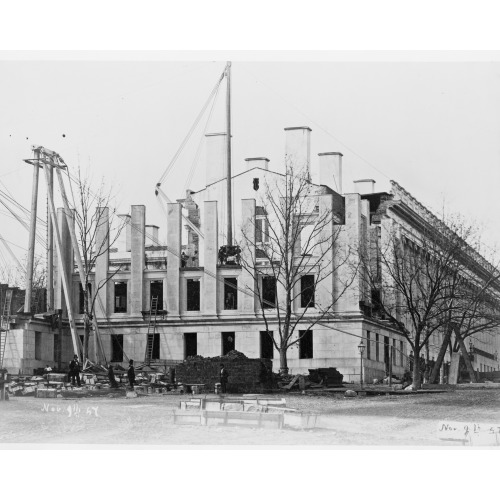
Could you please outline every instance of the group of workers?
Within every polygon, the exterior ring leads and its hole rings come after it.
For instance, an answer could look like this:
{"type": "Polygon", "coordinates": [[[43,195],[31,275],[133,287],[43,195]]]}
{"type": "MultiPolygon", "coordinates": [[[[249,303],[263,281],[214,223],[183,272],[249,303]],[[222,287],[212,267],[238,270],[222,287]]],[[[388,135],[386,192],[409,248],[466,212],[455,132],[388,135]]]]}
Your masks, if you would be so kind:
{"type": "MultiPolygon", "coordinates": [[[[69,376],[71,384],[74,385],[81,386],[80,374],[81,370],[80,361],[79,363],[78,355],[75,354],[69,365],[69,376]]],[[[220,366],[220,375],[221,393],[227,393],[227,384],[229,373],[222,363],[220,366]]],[[[134,362],[131,358],[129,361],[129,367],[127,371],[127,375],[130,388],[133,390],[135,383],[135,373],[134,362]]],[[[108,371],[107,373],[111,388],[118,388],[114,372],[114,367],[110,364],[108,364],[108,371]]]]}
{"type": "MultiPolygon", "coordinates": [[[[80,374],[81,370],[81,366],[77,354],[75,354],[73,358],[69,364],[69,375],[70,383],[73,385],[81,386],[80,374]]],[[[132,390],[134,389],[135,381],[135,373],[134,362],[131,358],[129,361],[129,367],[127,373],[129,384],[132,390]]],[[[108,377],[110,384],[111,388],[118,388],[114,372],[113,366],[110,364],[108,364],[108,377]]]]}

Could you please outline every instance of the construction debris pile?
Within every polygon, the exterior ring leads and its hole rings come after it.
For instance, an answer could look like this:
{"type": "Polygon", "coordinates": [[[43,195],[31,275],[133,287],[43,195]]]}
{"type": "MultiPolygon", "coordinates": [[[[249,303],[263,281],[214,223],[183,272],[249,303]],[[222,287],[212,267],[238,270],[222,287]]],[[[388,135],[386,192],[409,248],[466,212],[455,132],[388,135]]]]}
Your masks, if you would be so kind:
{"type": "MultiPolygon", "coordinates": [[[[10,377],[10,381],[6,387],[9,396],[20,397],[26,396],[47,398],[68,397],[103,396],[124,395],[128,384],[128,378],[125,370],[119,366],[115,367],[115,380],[118,386],[112,389],[107,373],[95,366],[89,370],[80,374],[81,386],[72,385],[69,381],[67,373],[52,373],[41,376],[18,376],[10,377]]],[[[174,370],[171,368],[167,373],[143,371],[139,371],[136,376],[134,390],[139,393],[147,394],[168,392],[176,389],[174,370]]]]}
{"type": "Polygon", "coordinates": [[[287,391],[297,389],[302,391],[309,388],[316,389],[332,387],[343,387],[343,376],[336,368],[330,367],[329,368],[309,369],[309,375],[298,374],[294,375],[280,375],[277,383],[279,388],[287,391]]]}
{"type": "Polygon", "coordinates": [[[336,368],[331,367],[327,368],[309,369],[309,378],[312,384],[319,384],[323,385],[327,387],[342,387],[343,383],[343,376],[336,368]]]}
{"type": "Polygon", "coordinates": [[[55,373],[50,375],[50,379],[48,381],[46,376],[41,376],[37,375],[33,376],[19,376],[11,377],[10,381],[7,385],[7,393],[11,396],[21,397],[25,396],[34,397],[52,397],[54,398],[61,394],[64,387],[65,386],[66,374],[61,374],[55,373]]]}
{"type": "Polygon", "coordinates": [[[228,392],[235,393],[254,392],[272,388],[272,361],[268,359],[249,359],[243,353],[236,351],[230,351],[227,355],[207,358],[196,356],[191,357],[176,366],[177,383],[189,386],[197,384],[205,386],[205,392],[213,392],[216,384],[220,383],[220,365],[223,363],[229,375],[227,385],[228,392]]]}

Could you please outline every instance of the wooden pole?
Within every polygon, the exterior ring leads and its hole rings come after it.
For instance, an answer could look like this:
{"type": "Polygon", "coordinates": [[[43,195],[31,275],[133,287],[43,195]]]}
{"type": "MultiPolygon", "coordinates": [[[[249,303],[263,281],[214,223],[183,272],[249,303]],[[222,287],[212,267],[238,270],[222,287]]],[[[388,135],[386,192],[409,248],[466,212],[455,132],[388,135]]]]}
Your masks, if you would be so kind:
{"type": "Polygon", "coordinates": [[[469,353],[466,348],[460,333],[458,333],[458,327],[455,331],[456,339],[459,345],[468,371],[470,375],[471,381],[473,383],[477,382],[475,372],[473,367],[472,362],[469,356],[469,353]]]}
{"type": "MultiPolygon", "coordinates": [[[[52,221],[49,215],[48,198],[47,201],[47,311],[54,312],[54,290],[53,267],[54,263],[53,244],[53,230],[52,221]]],[[[51,165],[45,164],[45,168],[48,168],[50,186],[53,190],[53,168],[51,165]]]]}
{"type": "Polygon", "coordinates": [[[62,318],[62,309],[58,309],[58,348],[57,365],[59,370],[62,370],[62,361],[63,339],[62,318]]]}
{"type": "Polygon", "coordinates": [[[227,82],[226,105],[227,136],[227,171],[226,173],[227,181],[227,246],[233,246],[232,225],[232,186],[231,163],[231,62],[227,62],[226,72],[227,82]]]}
{"type": "Polygon", "coordinates": [[[389,386],[392,387],[392,374],[393,356],[393,347],[391,344],[390,348],[389,371],[389,386]]]}
{"type": "Polygon", "coordinates": [[[68,318],[70,325],[74,350],[81,359],[82,355],[81,350],[81,343],[77,334],[73,311],[73,305],[71,289],[69,282],[70,271],[67,267],[63,256],[61,238],[57,222],[52,189],[49,182],[48,172],[45,168],[45,173],[49,198],[49,204],[50,214],[52,219],[55,237],[55,241],[58,254],[60,258],[60,263],[62,270],[62,281],[63,289],[67,306],[68,318]]]}
{"type": "Polygon", "coordinates": [[[38,184],[39,178],[39,170],[40,166],[38,161],[40,157],[40,152],[38,149],[34,149],[34,154],[35,158],[33,178],[32,193],[31,211],[28,250],[28,258],[26,276],[26,286],[24,310],[25,313],[31,313],[31,305],[33,281],[34,254],[35,246],[36,225],[37,211],[38,184]]]}
{"type": "MultiPolygon", "coordinates": [[[[69,205],[61,173],[58,167],[56,171],[60,188],[61,195],[63,200],[64,209],[70,233],[70,236],[76,261],[81,284],[84,293],[89,293],[85,288],[85,273],[82,258],[80,252],[76,233],[73,220],[71,216],[71,209],[69,205]]],[[[101,361],[101,353],[105,357],[101,345],[98,341],[97,336],[99,335],[97,321],[93,313],[94,337],[94,351],[95,361],[98,365],[101,361]]],[[[88,300],[92,300],[91,296],[88,300]]]]}

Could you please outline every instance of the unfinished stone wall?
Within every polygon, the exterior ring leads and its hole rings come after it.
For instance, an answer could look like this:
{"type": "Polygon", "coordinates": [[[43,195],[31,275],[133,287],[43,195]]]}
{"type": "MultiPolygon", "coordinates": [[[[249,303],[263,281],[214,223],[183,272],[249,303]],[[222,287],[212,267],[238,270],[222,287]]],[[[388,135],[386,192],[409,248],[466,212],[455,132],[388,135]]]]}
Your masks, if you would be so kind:
{"type": "Polygon", "coordinates": [[[178,383],[189,384],[206,384],[206,390],[213,392],[216,384],[220,382],[220,363],[224,365],[229,374],[227,386],[228,393],[248,393],[259,392],[264,388],[269,387],[271,383],[272,361],[267,359],[232,358],[224,356],[212,358],[205,358],[198,356],[189,358],[182,363],[176,366],[176,379],[178,383]]]}

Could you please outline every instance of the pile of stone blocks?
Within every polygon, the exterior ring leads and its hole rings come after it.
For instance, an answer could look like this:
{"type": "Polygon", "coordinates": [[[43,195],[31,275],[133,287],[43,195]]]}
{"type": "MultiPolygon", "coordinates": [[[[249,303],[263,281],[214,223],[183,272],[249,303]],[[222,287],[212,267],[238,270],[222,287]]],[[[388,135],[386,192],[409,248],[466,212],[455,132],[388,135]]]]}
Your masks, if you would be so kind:
{"type": "Polygon", "coordinates": [[[220,382],[220,365],[223,363],[229,375],[227,385],[227,391],[230,393],[241,393],[256,392],[260,391],[264,388],[268,388],[271,382],[272,364],[272,360],[259,358],[253,359],[234,355],[232,356],[223,356],[211,358],[204,358],[200,356],[192,357],[177,365],[176,370],[176,375],[177,383],[182,385],[197,384],[205,384],[209,392],[213,392],[216,384],[220,382]]]}
{"type": "Polygon", "coordinates": [[[59,374],[51,374],[48,382],[46,377],[35,376],[29,377],[13,377],[7,386],[8,395],[20,397],[18,396],[44,397],[42,396],[38,396],[38,391],[51,389],[49,390],[57,391],[61,389],[64,383],[60,378],[65,378],[64,374],[58,377],[59,374]]]}

